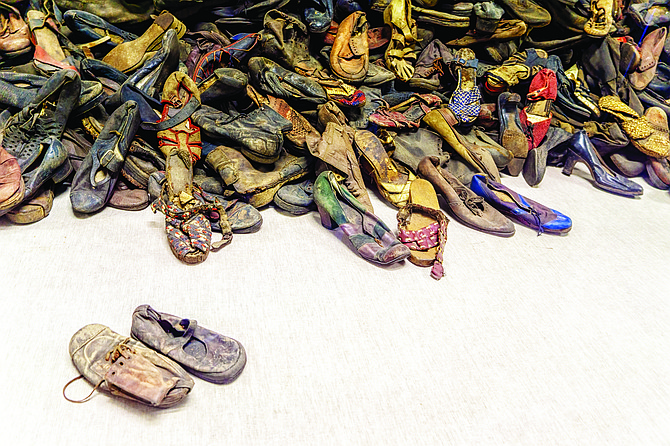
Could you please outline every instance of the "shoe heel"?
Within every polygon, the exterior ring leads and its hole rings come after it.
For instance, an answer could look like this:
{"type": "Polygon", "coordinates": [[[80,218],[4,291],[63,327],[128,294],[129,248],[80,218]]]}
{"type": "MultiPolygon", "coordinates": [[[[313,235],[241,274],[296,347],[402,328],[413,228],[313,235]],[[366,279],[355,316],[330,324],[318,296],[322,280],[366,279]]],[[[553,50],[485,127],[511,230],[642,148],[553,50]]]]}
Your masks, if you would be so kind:
{"type": "Polygon", "coordinates": [[[71,163],[69,159],[65,159],[67,160],[57,170],[52,177],[52,181],[56,184],[62,183],[74,170],[71,163]]]}
{"type": "Polygon", "coordinates": [[[337,226],[330,216],[328,212],[320,206],[317,203],[317,208],[320,215],[321,220],[321,224],[326,228],[328,229],[332,229],[337,226]]]}
{"type": "Polygon", "coordinates": [[[571,175],[576,164],[579,160],[579,157],[573,153],[572,152],[568,152],[568,156],[564,165],[562,172],[564,175],[569,176],[571,175]]]}

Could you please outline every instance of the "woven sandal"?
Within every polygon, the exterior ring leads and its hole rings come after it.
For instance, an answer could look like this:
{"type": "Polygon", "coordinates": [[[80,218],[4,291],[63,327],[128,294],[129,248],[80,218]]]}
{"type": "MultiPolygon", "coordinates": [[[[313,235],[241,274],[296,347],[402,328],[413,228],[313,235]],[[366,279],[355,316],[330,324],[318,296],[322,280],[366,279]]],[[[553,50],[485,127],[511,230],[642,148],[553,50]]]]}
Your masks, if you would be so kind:
{"type": "Polygon", "coordinates": [[[443,264],[443,253],[447,238],[447,226],[450,220],[440,211],[437,195],[431,183],[422,179],[418,179],[412,182],[409,201],[397,214],[398,226],[398,239],[411,250],[409,261],[417,266],[426,267],[432,266],[431,277],[439,281],[444,275],[443,264]]]}
{"type": "Polygon", "coordinates": [[[457,80],[457,86],[453,94],[450,99],[448,106],[461,123],[466,124],[472,124],[477,118],[481,109],[481,95],[478,87],[476,83],[476,73],[478,62],[473,51],[469,48],[460,48],[456,54],[456,59],[451,62],[454,73],[457,80]]]}

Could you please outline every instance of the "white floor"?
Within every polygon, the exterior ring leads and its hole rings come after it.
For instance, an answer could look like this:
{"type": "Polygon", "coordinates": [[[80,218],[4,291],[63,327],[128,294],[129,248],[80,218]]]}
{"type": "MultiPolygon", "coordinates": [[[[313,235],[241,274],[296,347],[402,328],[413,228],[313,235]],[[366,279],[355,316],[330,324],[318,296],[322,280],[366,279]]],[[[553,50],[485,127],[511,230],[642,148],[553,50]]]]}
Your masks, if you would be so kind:
{"type": "MultiPolygon", "coordinates": [[[[569,179],[552,167],[539,187],[530,189],[521,178],[502,178],[506,186],[571,216],[575,225],[566,237],[541,235],[518,225],[515,237],[503,239],[473,231],[451,220],[445,260],[446,278],[431,280],[428,270],[406,263],[382,269],[363,260],[319,224],[318,213],[293,218],[270,208],[263,210],[264,224],[259,233],[234,236],[233,243],[195,267],[182,264],[170,252],[163,230],[163,217],[148,210],[135,213],[107,209],[86,219],[74,217],[67,194],[59,195],[49,218],[24,228],[0,219],[0,290],[5,330],[0,357],[1,438],[19,445],[177,444],[286,445],[437,445],[658,445],[670,443],[670,306],[668,264],[670,249],[670,193],[647,186],[641,199],[622,198],[594,189],[582,164],[569,179]],[[128,335],[133,308],[146,302],[160,311],[191,319],[240,341],[248,352],[247,368],[235,382],[221,387],[198,379],[192,392],[182,403],[168,410],[155,410],[98,393],[86,404],[68,403],[60,393],[65,382],[78,375],[66,350],[71,336],[86,323],[101,323],[128,335]]],[[[396,211],[373,196],[377,214],[394,229],[396,211]]],[[[85,396],[92,388],[81,380],[69,388],[70,396],[85,396]]]]}

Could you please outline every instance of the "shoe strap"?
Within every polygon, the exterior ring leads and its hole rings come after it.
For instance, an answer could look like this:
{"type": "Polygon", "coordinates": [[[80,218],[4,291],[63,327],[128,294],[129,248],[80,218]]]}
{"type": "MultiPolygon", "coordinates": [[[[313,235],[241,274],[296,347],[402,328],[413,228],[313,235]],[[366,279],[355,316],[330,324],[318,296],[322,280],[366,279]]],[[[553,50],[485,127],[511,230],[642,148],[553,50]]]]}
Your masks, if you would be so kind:
{"type": "Polygon", "coordinates": [[[410,249],[424,251],[437,246],[437,250],[431,272],[431,277],[438,280],[444,276],[443,261],[443,255],[444,249],[447,239],[447,228],[449,221],[447,217],[438,209],[427,207],[414,203],[409,202],[397,213],[398,227],[399,229],[398,238],[402,243],[410,249]],[[413,211],[418,211],[426,214],[435,219],[437,221],[428,226],[415,231],[410,231],[406,229],[408,221],[413,211]]]}

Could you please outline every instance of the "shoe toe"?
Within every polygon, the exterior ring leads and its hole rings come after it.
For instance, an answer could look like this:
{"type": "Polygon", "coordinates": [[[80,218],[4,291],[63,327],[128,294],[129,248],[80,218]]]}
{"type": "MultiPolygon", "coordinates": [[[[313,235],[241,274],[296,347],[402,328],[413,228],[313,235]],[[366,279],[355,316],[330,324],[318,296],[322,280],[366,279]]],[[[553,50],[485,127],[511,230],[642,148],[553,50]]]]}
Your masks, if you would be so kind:
{"type": "Polygon", "coordinates": [[[70,198],[73,210],[82,213],[93,213],[103,208],[105,204],[105,200],[99,196],[95,195],[83,190],[72,190],[70,194],[70,198]]]}
{"type": "Polygon", "coordinates": [[[71,357],[79,350],[85,345],[89,343],[91,340],[104,331],[108,328],[104,325],[100,324],[90,324],[85,326],[76,332],[72,337],[69,344],[69,353],[71,357]]]}
{"type": "Polygon", "coordinates": [[[551,210],[555,213],[555,218],[547,223],[543,223],[543,229],[547,232],[562,233],[566,233],[571,229],[572,225],[572,220],[567,216],[557,211],[551,210]]]}

